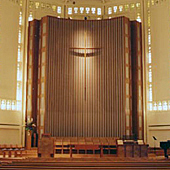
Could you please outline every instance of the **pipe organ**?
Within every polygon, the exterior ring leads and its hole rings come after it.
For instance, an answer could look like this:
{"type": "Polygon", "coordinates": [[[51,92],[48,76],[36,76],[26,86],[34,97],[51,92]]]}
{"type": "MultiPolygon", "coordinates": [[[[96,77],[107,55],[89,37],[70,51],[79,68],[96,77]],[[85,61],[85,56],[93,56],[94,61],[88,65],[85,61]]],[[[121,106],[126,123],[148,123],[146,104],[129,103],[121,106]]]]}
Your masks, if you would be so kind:
{"type": "Polygon", "coordinates": [[[134,134],[141,139],[143,138],[143,123],[142,72],[141,31],[141,24],[135,21],[131,22],[128,18],[124,17],[102,20],[78,20],[62,19],[48,16],[43,18],[39,21],[35,20],[29,23],[27,73],[27,93],[26,116],[33,117],[40,137],[42,133],[50,133],[54,136],[65,137],[121,137],[124,135],[130,135],[134,134]]]}

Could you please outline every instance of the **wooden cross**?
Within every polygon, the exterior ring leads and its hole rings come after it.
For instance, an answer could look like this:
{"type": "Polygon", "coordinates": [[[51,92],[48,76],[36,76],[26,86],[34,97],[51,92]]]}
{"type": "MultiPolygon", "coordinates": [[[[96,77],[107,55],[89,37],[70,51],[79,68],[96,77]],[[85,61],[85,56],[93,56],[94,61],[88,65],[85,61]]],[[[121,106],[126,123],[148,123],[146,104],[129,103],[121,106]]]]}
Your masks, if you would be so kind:
{"type": "Polygon", "coordinates": [[[84,55],[85,63],[84,68],[85,72],[84,81],[84,98],[86,101],[86,89],[87,91],[86,86],[86,74],[87,76],[86,69],[87,69],[86,66],[87,60],[86,62],[87,54],[87,50],[98,50],[102,48],[89,48],[85,45],[87,45],[87,33],[88,32],[84,31],[84,47],[82,48],[76,47],[72,47],[70,48],[71,50],[82,49],[84,50],[84,55]]]}

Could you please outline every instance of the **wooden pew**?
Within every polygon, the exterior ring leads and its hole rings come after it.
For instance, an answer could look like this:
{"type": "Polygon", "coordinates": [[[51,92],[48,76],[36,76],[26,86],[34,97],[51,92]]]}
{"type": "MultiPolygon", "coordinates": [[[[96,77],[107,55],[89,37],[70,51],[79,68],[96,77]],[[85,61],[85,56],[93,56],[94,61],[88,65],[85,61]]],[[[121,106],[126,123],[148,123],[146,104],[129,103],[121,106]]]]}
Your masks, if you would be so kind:
{"type": "Polygon", "coordinates": [[[12,155],[15,157],[22,157],[23,151],[25,151],[25,148],[21,146],[23,145],[11,145],[13,144],[8,145],[4,144],[5,145],[0,145],[0,152],[3,156],[4,159],[7,155],[9,158],[13,156],[12,155]]]}

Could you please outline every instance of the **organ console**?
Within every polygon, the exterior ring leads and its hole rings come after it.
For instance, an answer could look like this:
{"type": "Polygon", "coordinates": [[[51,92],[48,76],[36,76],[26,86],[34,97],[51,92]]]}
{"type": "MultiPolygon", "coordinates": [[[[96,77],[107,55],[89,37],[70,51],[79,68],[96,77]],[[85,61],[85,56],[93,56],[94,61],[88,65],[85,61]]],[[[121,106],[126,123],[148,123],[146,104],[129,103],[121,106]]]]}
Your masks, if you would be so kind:
{"type": "Polygon", "coordinates": [[[167,159],[168,158],[167,149],[170,148],[170,140],[167,141],[165,142],[166,141],[160,142],[160,146],[163,150],[164,148],[164,155],[167,159]]]}

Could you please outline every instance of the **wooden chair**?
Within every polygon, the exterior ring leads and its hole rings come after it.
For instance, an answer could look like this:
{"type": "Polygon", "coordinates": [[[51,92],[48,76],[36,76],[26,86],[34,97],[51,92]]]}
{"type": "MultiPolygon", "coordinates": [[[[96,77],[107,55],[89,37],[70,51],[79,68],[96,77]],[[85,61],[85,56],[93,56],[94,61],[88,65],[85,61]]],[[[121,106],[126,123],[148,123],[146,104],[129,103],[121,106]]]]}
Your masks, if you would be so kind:
{"type": "Polygon", "coordinates": [[[7,145],[5,144],[3,145],[2,146],[2,152],[4,159],[6,157],[7,151],[7,145]]]}
{"type": "Polygon", "coordinates": [[[69,152],[70,150],[70,145],[71,141],[70,143],[70,138],[63,138],[62,145],[62,152],[63,154],[69,152]]]}

